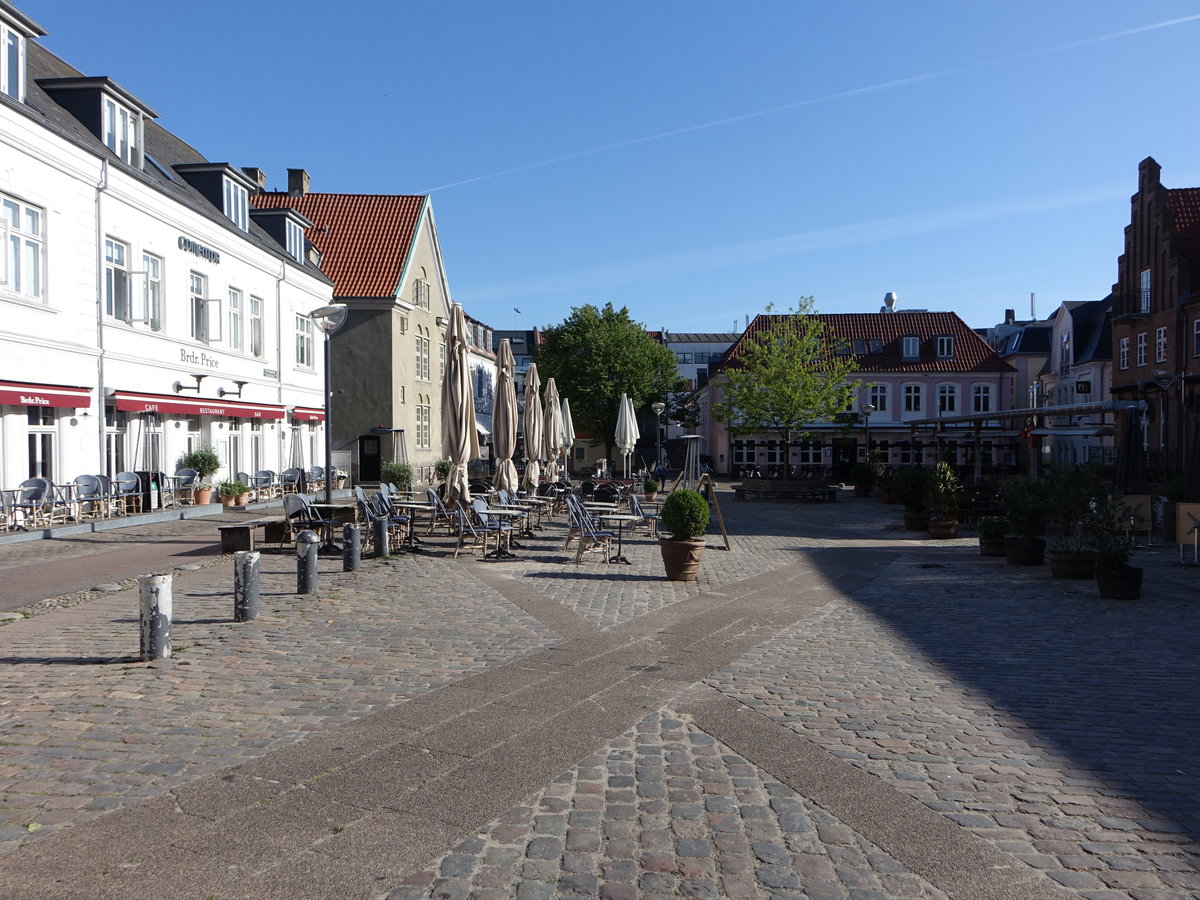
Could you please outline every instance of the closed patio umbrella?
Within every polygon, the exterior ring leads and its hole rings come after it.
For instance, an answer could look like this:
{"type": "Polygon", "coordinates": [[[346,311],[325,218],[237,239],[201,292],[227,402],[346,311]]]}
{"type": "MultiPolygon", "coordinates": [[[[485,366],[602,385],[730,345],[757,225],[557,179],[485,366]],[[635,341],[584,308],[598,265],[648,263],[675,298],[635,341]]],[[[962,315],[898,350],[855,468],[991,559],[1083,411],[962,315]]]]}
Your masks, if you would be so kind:
{"type": "Polygon", "coordinates": [[[1192,437],[1192,442],[1188,450],[1189,463],[1187,467],[1187,477],[1185,491],[1185,501],[1190,502],[1200,502],[1200,415],[1197,415],[1192,437]]]}
{"type": "Polygon", "coordinates": [[[562,424],[562,445],[568,461],[575,441],[575,434],[569,406],[569,399],[564,396],[561,400],[562,424]]]}
{"type": "Polygon", "coordinates": [[[629,457],[633,450],[636,438],[631,421],[630,404],[626,394],[622,392],[621,396],[615,433],[614,437],[616,445],[622,457],[622,476],[628,478],[629,457]]]}
{"type": "Polygon", "coordinates": [[[497,459],[497,466],[494,478],[494,485],[498,490],[515,491],[519,484],[516,467],[512,460],[516,447],[518,412],[514,378],[515,364],[509,340],[504,338],[500,345],[497,364],[498,369],[497,390],[492,418],[492,440],[497,459]]]}
{"type": "Polygon", "coordinates": [[[640,437],[640,429],[638,425],[633,400],[631,396],[627,397],[628,417],[628,421],[632,439],[630,446],[630,459],[632,471],[633,456],[636,450],[636,444],[640,437]]]}
{"type": "Polygon", "coordinates": [[[544,447],[547,463],[544,481],[552,483],[558,479],[558,468],[557,461],[562,449],[562,418],[560,400],[555,380],[552,376],[547,381],[544,396],[545,409],[543,426],[544,430],[544,447]]]}
{"type": "Polygon", "coordinates": [[[1149,492],[1147,465],[1140,415],[1136,409],[1125,410],[1114,476],[1114,483],[1117,493],[1129,495],[1145,494],[1149,492]]]}
{"type": "Polygon", "coordinates": [[[535,492],[540,480],[540,462],[544,455],[542,409],[540,394],[540,380],[535,363],[531,363],[526,372],[524,398],[525,406],[523,416],[525,451],[527,459],[524,481],[525,489],[531,493],[535,492]]]}
{"type": "Polygon", "coordinates": [[[460,500],[463,504],[472,502],[468,486],[467,461],[480,455],[470,371],[468,333],[462,305],[454,303],[446,336],[446,366],[442,390],[442,428],[443,454],[451,460],[451,467],[445,490],[445,501],[460,500]]]}

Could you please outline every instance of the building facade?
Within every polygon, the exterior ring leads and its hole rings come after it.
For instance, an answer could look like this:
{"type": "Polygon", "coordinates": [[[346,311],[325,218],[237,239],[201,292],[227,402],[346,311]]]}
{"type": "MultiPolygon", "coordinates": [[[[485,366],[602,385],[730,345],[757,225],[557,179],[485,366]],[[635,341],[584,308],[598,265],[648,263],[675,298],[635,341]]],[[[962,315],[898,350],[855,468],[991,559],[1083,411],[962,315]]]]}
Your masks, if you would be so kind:
{"type": "Polygon", "coordinates": [[[313,345],[309,312],[330,302],[331,284],[305,256],[303,242],[289,244],[253,220],[246,199],[253,179],[231,164],[212,162],[156,123],[156,112],[111,78],[86,76],[39,44],[44,31],[20,11],[0,3],[0,21],[6,32],[0,112],[0,198],[6,235],[0,303],[0,487],[15,487],[28,477],[46,477],[62,484],[81,474],[116,475],[120,471],[173,472],[179,454],[204,444],[214,447],[224,464],[216,478],[319,461],[324,414],[322,362],[313,345]]]}

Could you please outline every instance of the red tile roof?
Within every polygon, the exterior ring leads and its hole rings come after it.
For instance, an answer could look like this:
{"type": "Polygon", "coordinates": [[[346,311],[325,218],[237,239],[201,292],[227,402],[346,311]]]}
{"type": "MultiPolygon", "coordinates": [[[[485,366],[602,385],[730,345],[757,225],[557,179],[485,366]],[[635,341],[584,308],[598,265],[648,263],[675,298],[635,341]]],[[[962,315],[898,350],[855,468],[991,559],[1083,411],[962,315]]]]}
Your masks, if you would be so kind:
{"type": "Polygon", "coordinates": [[[1200,266],[1200,188],[1167,189],[1168,206],[1171,212],[1175,231],[1179,239],[1178,246],[1193,266],[1200,266]]]}
{"type": "MultiPolygon", "coordinates": [[[[853,354],[860,372],[904,372],[997,373],[1013,371],[1013,367],[997,356],[993,349],[956,314],[951,312],[899,312],[887,313],[813,314],[824,325],[826,338],[832,342],[862,340],[868,342],[874,339],[882,342],[882,354],[853,354]],[[936,339],[939,335],[954,337],[955,353],[953,359],[936,359],[936,339]],[[920,339],[920,358],[915,361],[902,359],[902,337],[915,336],[920,339]]],[[[775,320],[786,317],[778,315],[758,315],[730,350],[721,366],[736,358],[744,340],[775,320]]]]}
{"type": "Polygon", "coordinates": [[[427,197],[423,195],[378,195],[311,193],[294,197],[284,192],[264,192],[252,197],[251,202],[258,208],[292,207],[315,224],[306,230],[306,237],[323,255],[322,270],[334,283],[334,297],[339,298],[370,297],[392,297],[396,292],[427,197]]]}

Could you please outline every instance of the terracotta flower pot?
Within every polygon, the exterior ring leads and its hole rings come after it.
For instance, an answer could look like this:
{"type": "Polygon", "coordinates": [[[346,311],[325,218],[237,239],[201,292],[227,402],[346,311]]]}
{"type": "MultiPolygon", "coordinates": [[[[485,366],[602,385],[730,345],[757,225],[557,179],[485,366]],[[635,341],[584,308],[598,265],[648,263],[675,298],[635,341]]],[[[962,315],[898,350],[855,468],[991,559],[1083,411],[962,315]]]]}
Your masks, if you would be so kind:
{"type": "Polygon", "coordinates": [[[1006,557],[1006,547],[1004,538],[987,538],[979,537],[980,555],[988,557],[1006,557]]]}
{"type": "Polygon", "coordinates": [[[657,495],[657,491],[645,491],[643,494],[644,500],[647,502],[655,502],[657,495]]]}
{"type": "Polygon", "coordinates": [[[661,538],[659,544],[667,579],[673,581],[694,581],[705,549],[705,541],[701,538],[678,540],[661,538]]]}
{"type": "Polygon", "coordinates": [[[193,493],[195,505],[206,505],[212,502],[214,489],[209,485],[204,487],[195,487],[193,493]]]}
{"type": "Polygon", "coordinates": [[[952,539],[957,537],[957,529],[958,523],[955,521],[947,521],[943,520],[935,521],[931,520],[928,525],[929,537],[932,539],[952,539]]]}

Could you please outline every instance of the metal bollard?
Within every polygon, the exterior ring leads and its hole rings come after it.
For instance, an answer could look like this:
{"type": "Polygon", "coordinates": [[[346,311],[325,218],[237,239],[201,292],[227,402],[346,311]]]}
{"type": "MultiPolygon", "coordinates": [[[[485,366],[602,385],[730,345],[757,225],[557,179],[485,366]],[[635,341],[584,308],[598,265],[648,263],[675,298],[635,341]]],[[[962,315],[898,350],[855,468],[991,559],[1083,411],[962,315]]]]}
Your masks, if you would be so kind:
{"type": "Polygon", "coordinates": [[[355,523],[344,524],[343,533],[343,572],[350,572],[356,571],[360,568],[361,558],[361,530],[359,525],[355,523]]]}
{"type": "Polygon", "coordinates": [[[372,521],[373,540],[375,545],[376,555],[377,558],[387,558],[390,556],[388,542],[388,521],[386,517],[380,516],[372,521]]]}
{"type": "Polygon", "coordinates": [[[260,554],[256,551],[237,551],[234,556],[234,621],[243,622],[256,618],[259,613],[259,570],[260,554]]]}
{"type": "Polygon", "coordinates": [[[317,588],[317,557],[319,538],[313,530],[303,530],[296,537],[295,547],[297,558],[297,594],[304,594],[315,593],[317,588]]]}
{"type": "Polygon", "coordinates": [[[139,576],[140,612],[140,659],[147,660],[171,657],[170,629],[172,612],[172,575],[167,574],[139,576]]]}

